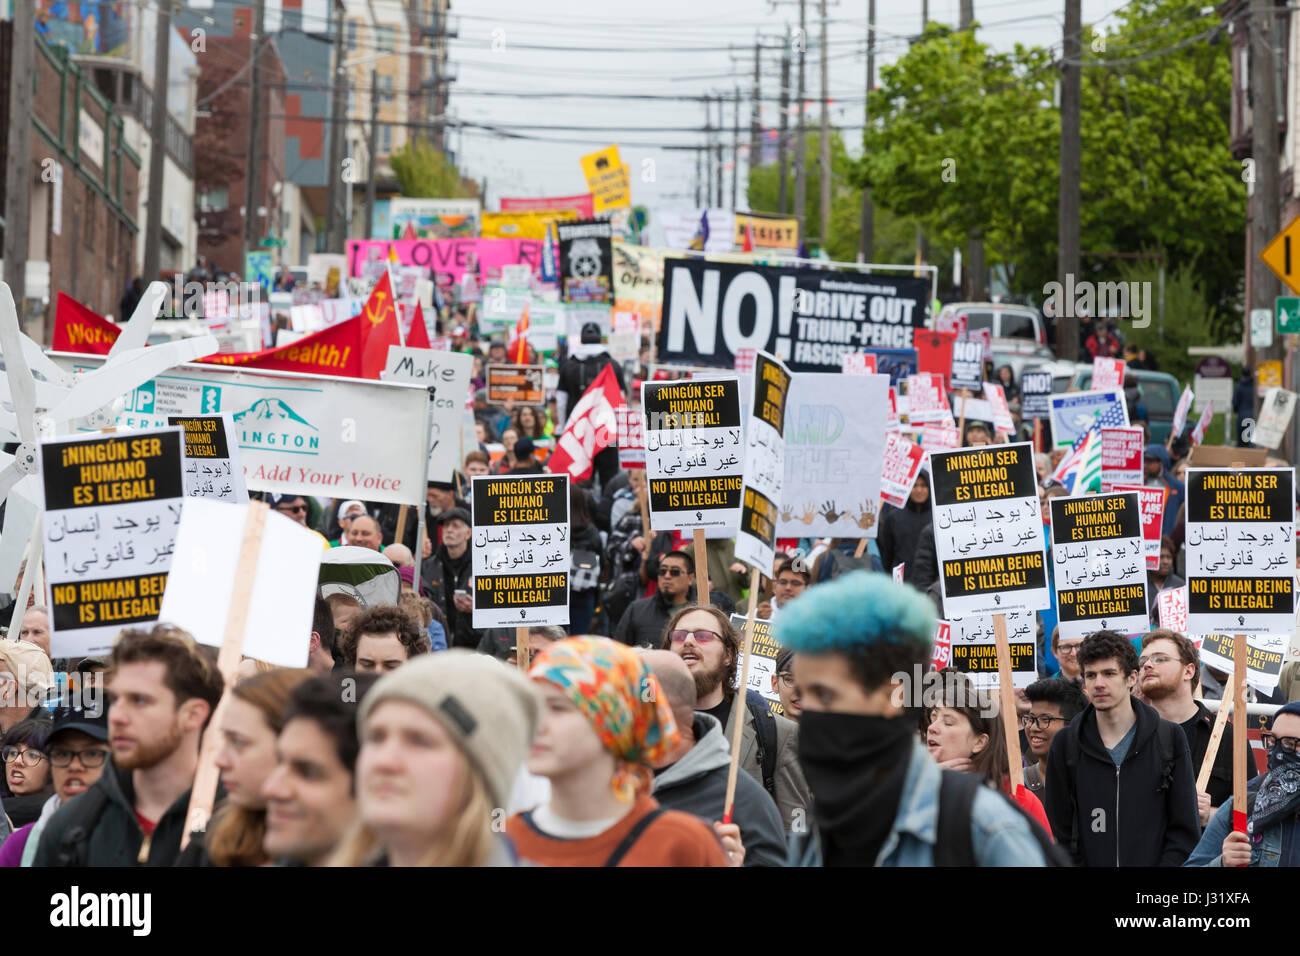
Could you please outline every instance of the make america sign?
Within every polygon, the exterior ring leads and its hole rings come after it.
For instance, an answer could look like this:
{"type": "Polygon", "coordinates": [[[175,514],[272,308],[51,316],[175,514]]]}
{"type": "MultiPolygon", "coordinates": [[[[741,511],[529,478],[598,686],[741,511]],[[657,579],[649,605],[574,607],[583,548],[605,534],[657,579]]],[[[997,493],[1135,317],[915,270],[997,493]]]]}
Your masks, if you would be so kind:
{"type": "Polygon", "coordinates": [[[661,362],[734,368],[737,349],[746,348],[773,353],[795,372],[841,371],[842,356],[868,348],[911,349],[914,331],[925,326],[929,280],[797,267],[767,266],[688,259],[665,258],[662,319],[657,339],[657,354],[661,362]]]}

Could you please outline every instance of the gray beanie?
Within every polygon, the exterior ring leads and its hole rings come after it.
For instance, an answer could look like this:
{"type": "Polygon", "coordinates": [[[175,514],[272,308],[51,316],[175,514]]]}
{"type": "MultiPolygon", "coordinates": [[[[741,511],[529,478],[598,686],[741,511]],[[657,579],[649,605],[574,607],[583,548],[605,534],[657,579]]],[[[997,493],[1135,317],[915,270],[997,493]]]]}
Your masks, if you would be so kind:
{"type": "Polygon", "coordinates": [[[362,700],[358,713],[358,728],[364,741],[366,720],[377,705],[386,700],[403,700],[424,709],[449,731],[482,779],[494,806],[505,808],[520,767],[527,755],[540,718],[540,698],[534,686],[516,669],[489,656],[462,649],[452,649],[414,658],[378,680],[362,700]]]}

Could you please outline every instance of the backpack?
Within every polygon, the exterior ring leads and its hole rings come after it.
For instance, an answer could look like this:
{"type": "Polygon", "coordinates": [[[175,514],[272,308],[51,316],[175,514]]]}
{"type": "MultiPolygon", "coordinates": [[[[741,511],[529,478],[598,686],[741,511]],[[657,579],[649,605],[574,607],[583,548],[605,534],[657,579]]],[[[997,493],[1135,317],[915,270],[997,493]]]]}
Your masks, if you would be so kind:
{"type": "MultiPolygon", "coordinates": [[[[979,865],[974,853],[971,831],[973,804],[977,794],[984,785],[980,777],[973,774],[943,770],[940,788],[936,846],[934,852],[934,866],[939,867],[973,867],[979,865]]],[[[991,791],[1003,798],[1027,823],[1041,851],[1047,867],[1073,867],[1072,861],[1032,817],[1012,799],[999,791],[991,791]]]]}
{"type": "Polygon", "coordinates": [[[757,750],[757,757],[761,772],[763,785],[775,803],[776,797],[774,782],[777,756],[777,729],[775,716],[771,711],[767,701],[757,690],[747,690],[746,695],[746,706],[754,722],[757,750]]]}
{"type": "MultiPolygon", "coordinates": [[[[1069,850],[1072,858],[1077,858],[1078,850],[1077,813],[1077,769],[1080,755],[1079,728],[1072,725],[1062,731],[1067,733],[1064,752],[1071,805],[1070,819],[1069,850]]],[[[1182,728],[1162,719],[1157,724],[1156,736],[1161,758],[1161,777],[1157,792],[1167,791],[1171,785],[1176,762],[1174,732],[1182,733],[1182,728]]],[[[1062,839],[1061,844],[1068,842],[1062,839]]]]}
{"type": "Polygon", "coordinates": [[[607,361],[607,355],[604,351],[586,357],[581,360],[578,376],[580,388],[577,393],[579,397],[584,394],[600,374],[607,361]]]}

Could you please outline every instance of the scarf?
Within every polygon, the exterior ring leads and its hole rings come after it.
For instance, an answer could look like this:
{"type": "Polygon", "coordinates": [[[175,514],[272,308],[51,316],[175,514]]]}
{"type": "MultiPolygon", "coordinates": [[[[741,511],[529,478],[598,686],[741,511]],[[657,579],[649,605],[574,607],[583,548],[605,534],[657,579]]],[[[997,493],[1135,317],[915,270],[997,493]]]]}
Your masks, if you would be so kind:
{"type": "Polygon", "coordinates": [[[916,730],[915,722],[904,716],[893,718],[805,710],[800,721],[799,760],[815,800],[814,807],[821,836],[823,864],[827,866],[873,866],[897,816],[916,730]]]}
{"type": "Polygon", "coordinates": [[[1300,753],[1287,753],[1276,744],[1268,755],[1268,771],[1258,785],[1250,824],[1252,835],[1290,818],[1300,811],[1300,753]]]}

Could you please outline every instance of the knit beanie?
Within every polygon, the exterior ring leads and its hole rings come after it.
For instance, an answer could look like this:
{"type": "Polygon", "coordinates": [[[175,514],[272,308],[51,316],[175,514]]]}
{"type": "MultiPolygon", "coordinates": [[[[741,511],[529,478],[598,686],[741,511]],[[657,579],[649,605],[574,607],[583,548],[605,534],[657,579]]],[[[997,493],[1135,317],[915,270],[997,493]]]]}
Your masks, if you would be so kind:
{"type": "Polygon", "coordinates": [[[377,705],[388,700],[402,700],[424,709],[450,733],[482,779],[495,807],[505,807],[519,770],[529,750],[540,716],[540,696],[523,674],[491,657],[462,649],[453,649],[432,654],[420,655],[382,677],[363,698],[358,713],[359,733],[364,740],[366,721],[377,705]]]}

